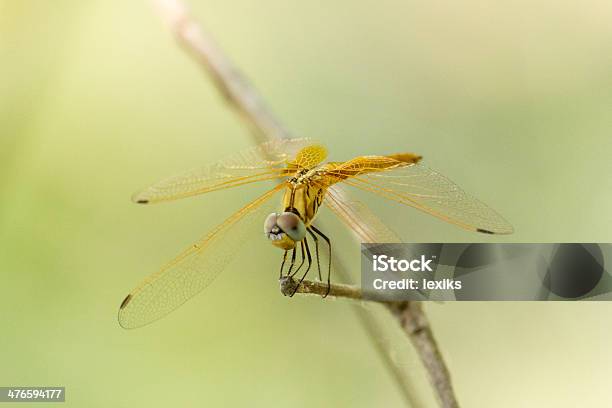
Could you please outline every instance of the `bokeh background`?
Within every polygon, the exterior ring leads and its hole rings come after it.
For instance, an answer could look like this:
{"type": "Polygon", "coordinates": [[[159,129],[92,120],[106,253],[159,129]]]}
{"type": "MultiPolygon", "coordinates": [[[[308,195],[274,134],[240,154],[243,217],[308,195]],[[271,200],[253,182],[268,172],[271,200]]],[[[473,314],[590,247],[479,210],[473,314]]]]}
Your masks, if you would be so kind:
{"type": "MultiPolygon", "coordinates": [[[[148,1],[2,0],[0,12],[0,385],[66,385],[68,407],[258,406],[400,406],[404,401],[346,302],[326,302],[316,298],[282,298],[275,277],[281,255],[258,235],[208,290],[162,321],[138,330],[126,331],[117,326],[116,310],[123,297],[136,284],[256,194],[256,189],[223,192],[164,205],[143,207],[131,204],[130,195],[144,185],[251,145],[252,139],[196,65],[180,51],[148,1]]],[[[412,151],[423,154],[428,163],[498,210],[516,227],[516,234],[503,238],[474,235],[408,209],[371,197],[362,197],[407,241],[609,242],[612,238],[612,4],[608,1],[359,1],[309,2],[289,0],[239,1],[195,0],[189,5],[265,96],[269,104],[297,135],[315,137],[327,144],[335,161],[356,155],[412,151]]],[[[612,374],[612,305],[608,303],[467,303],[427,304],[435,332],[451,370],[459,399],[467,407],[564,406],[610,406],[609,379],[612,374]]],[[[413,374],[418,403],[428,407],[435,403],[414,353],[397,338],[398,361],[413,374]]],[[[358,271],[359,250],[348,234],[332,223],[329,230],[348,265],[358,271]]]]}

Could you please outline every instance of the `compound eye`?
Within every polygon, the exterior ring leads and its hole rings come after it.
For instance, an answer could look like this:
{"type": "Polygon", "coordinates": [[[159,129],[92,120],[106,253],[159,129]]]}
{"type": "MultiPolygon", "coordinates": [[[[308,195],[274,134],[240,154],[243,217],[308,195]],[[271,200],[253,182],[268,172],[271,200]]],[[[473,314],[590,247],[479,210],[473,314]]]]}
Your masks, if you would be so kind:
{"type": "Polygon", "coordinates": [[[298,225],[300,221],[299,217],[295,214],[290,212],[284,212],[277,217],[276,222],[279,227],[284,231],[289,231],[295,229],[298,225]]]}
{"type": "Polygon", "coordinates": [[[284,212],[278,216],[276,222],[279,227],[290,237],[295,241],[301,241],[306,234],[306,229],[303,222],[296,214],[289,212],[284,212]]]}
{"type": "Polygon", "coordinates": [[[277,224],[278,214],[276,213],[272,213],[267,216],[267,217],[264,223],[264,232],[265,234],[269,234],[275,228],[277,224]]]}

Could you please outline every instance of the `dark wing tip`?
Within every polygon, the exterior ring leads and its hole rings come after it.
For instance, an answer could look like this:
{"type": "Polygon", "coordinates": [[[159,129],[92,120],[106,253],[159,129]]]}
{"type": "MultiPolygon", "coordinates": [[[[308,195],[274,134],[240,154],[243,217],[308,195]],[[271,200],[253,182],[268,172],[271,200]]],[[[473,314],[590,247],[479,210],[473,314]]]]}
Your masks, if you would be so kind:
{"type": "Polygon", "coordinates": [[[151,201],[143,191],[140,191],[135,193],[131,196],[131,200],[135,203],[142,204],[147,204],[151,201]]]}
{"type": "Polygon", "coordinates": [[[122,302],[120,306],[120,310],[124,309],[127,305],[128,305],[132,298],[132,294],[128,294],[122,302]]]}
{"type": "Polygon", "coordinates": [[[476,231],[481,233],[488,234],[496,234],[495,232],[488,230],[479,228],[478,227],[476,231]]]}

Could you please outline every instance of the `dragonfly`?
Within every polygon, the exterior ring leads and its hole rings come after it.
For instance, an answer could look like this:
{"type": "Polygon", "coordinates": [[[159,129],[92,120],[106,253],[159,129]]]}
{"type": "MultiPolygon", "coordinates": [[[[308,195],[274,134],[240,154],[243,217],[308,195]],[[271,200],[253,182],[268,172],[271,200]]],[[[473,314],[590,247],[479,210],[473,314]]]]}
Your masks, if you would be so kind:
{"type": "Polygon", "coordinates": [[[340,187],[347,185],[417,209],[468,230],[488,234],[510,234],[514,229],[501,215],[464,191],[448,178],[421,164],[421,156],[411,153],[360,156],[344,162],[326,162],[327,150],[323,145],[310,139],[278,139],[255,146],[198,169],[163,180],[134,195],[131,200],[140,204],[152,204],[174,200],[255,183],[273,182],[273,187],[237,211],[210,232],[136,287],[121,303],[118,315],[119,324],[126,329],[144,326],[163,317],[206,288],[238,253],[253,227],[262,222],[264,237],[274,246],[284,251],[279,275],[299,278],[295,290],[306,277],[316,261],[319,280],[323,279],[319,255],[325,245],[327,260],[326,276],[328,291],[331,286],[331,257],[332,247],[330,238],[314,224],[321,207],[326,206],[348,227],[359,232],[360,237],[380,237],[371,213],[365,206],[351,207],[340,187]]]}

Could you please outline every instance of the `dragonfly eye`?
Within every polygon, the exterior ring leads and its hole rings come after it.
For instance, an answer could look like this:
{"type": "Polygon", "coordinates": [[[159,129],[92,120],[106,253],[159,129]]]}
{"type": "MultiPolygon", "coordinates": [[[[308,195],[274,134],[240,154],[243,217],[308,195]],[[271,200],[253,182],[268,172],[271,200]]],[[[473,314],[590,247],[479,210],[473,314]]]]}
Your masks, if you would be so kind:
{"type": "Polygon", "coordinates": [[[302,220],[295,213],[289,212],[284,212],[277,216],[276,223],[281,230],[285,233],[292,239],[297,242],[302,240],[306,234],[306,228],[302,220]]]}
{"type": "Polygon", "coordinates": [[[269,214],[264,223],[264,234],[267,235],[271,233],[277,234],[279,229],[277,225],[277,219],[279,214],[275,213],[270,213],[272,214],[269,214]]]}

